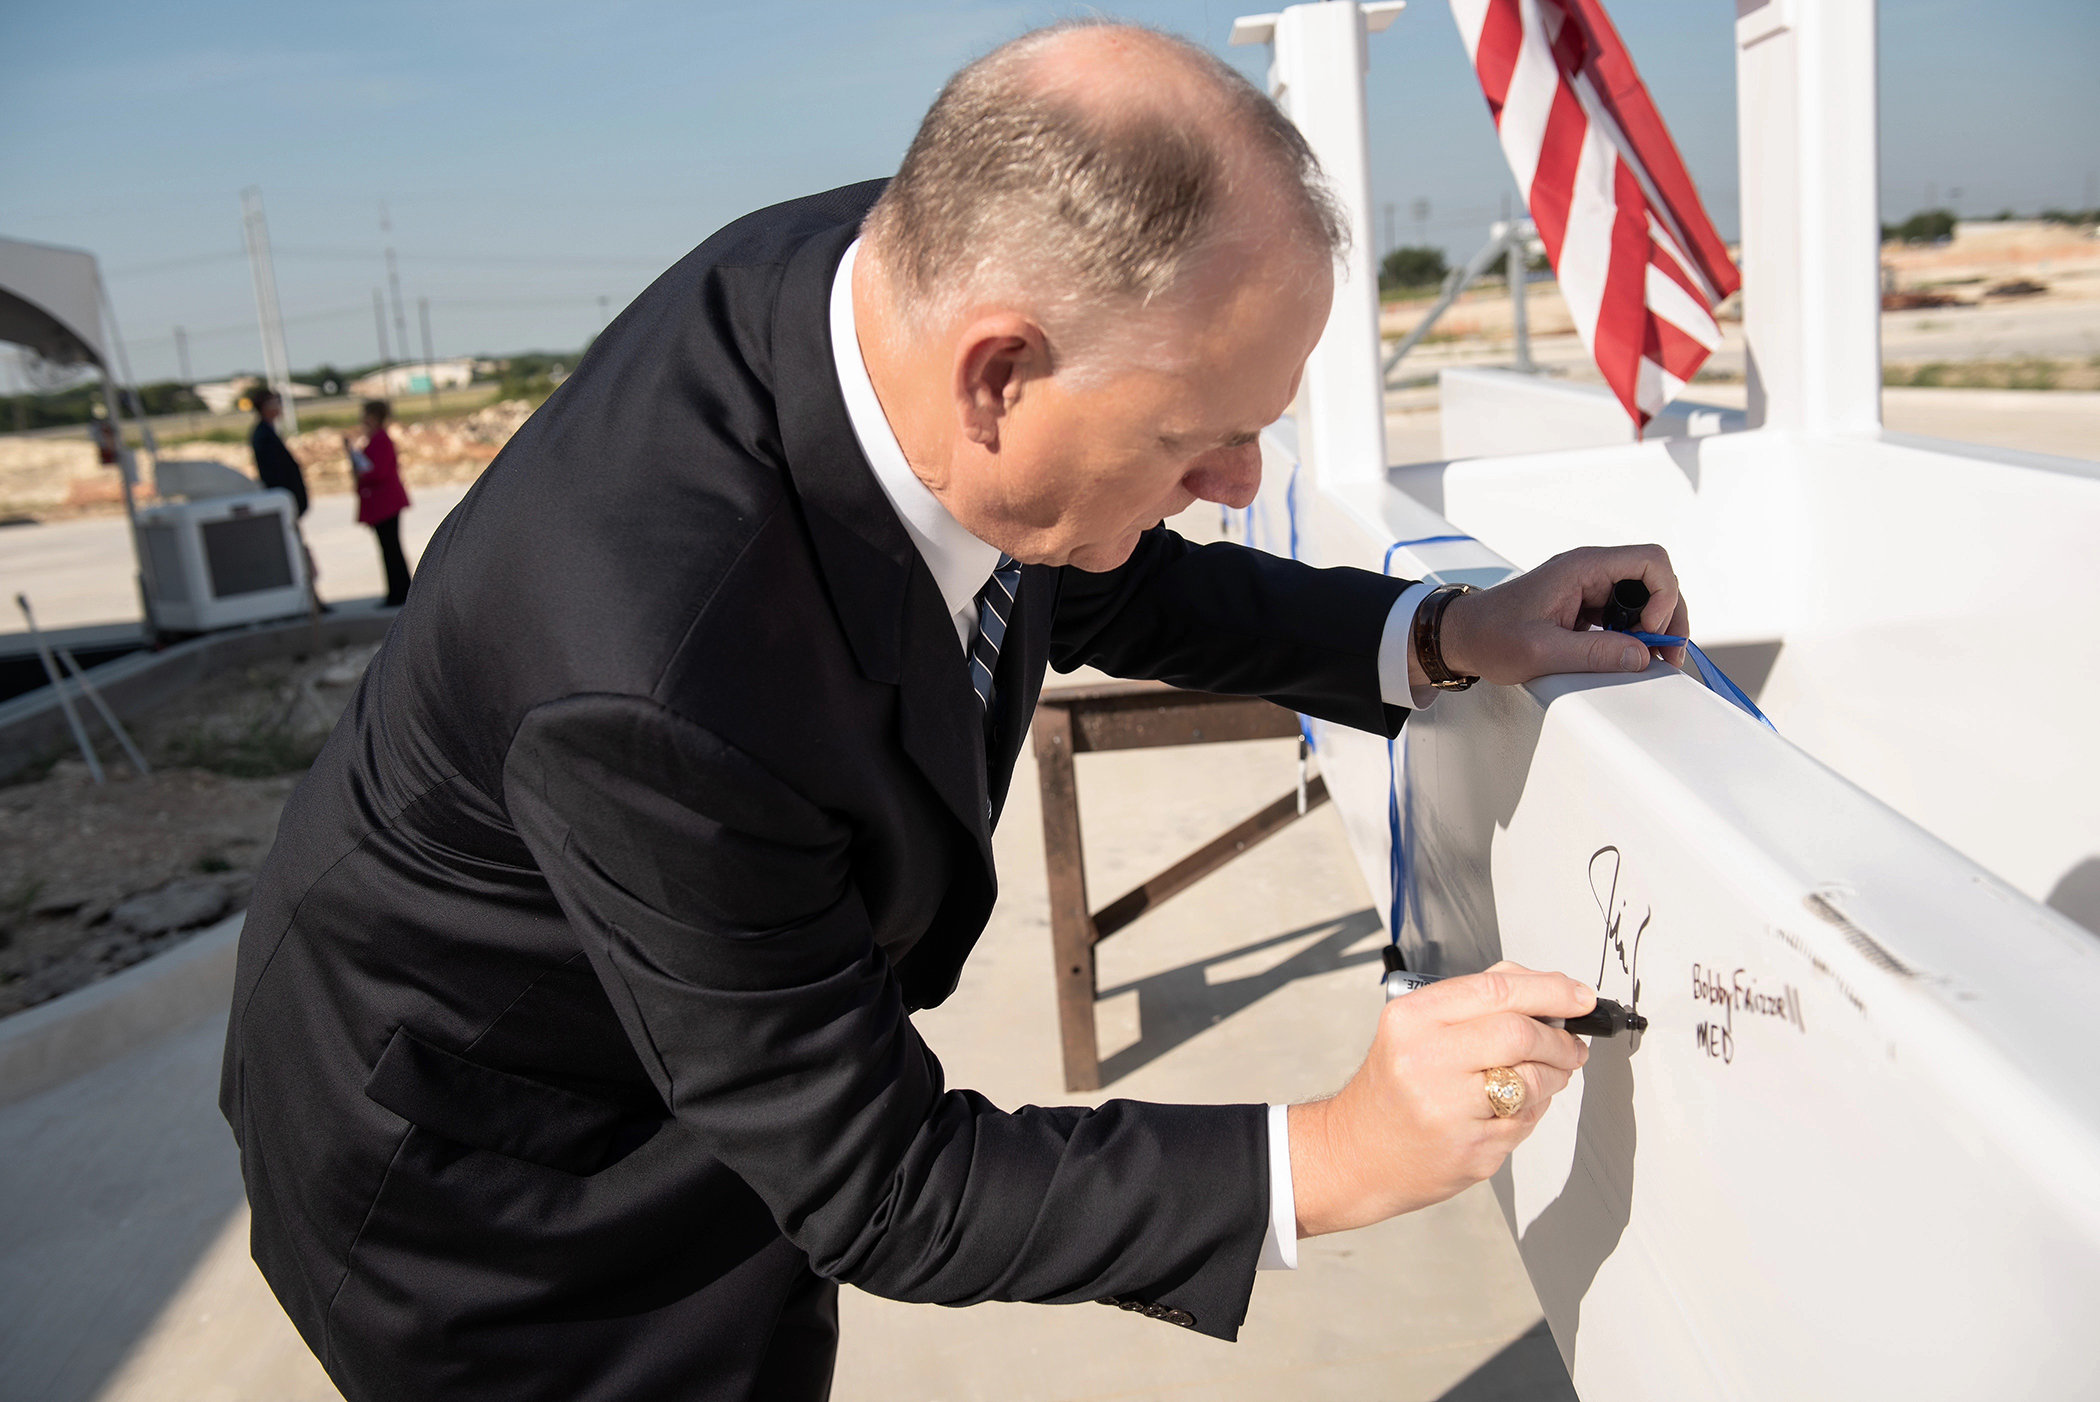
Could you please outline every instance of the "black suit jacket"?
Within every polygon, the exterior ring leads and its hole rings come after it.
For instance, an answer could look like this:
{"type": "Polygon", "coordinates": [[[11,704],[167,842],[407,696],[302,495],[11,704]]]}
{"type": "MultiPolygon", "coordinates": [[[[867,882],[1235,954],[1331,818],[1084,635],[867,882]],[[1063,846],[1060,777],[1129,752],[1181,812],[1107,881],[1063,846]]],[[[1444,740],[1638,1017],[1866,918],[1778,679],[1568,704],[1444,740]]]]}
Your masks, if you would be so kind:
{"type": "Polygon", "coordinates": [[[638,299],[462,501],[434,540],[412,596],[322,755],[287,807],[244,930],[222,1092],[254,1211],[253,1253],[288,1311],[349,1398],[776,1396],[816,1386],[776,1372],[826,1346],[797,1305],[821,1278],[911,1302],[1145,1300],[1229,1339],[1243,1319],[1266,1216],[1266,1127],[1260,1106],[1000,1109],[945,1080],[906,1014],[947,998],[995,900],[991,836],[1048,663],[1276,698],[1295,709],[1390,734],[1405,713],[1380,704],[1375,654],[1399,582],[1151,532],[1120,570],[1025,569],[1000,666],[990,755],[947,608],[857,447],[834,376],[826,306],[835,269],[880,183],[776,206],[717,233],[638,299]]]}
{"type": "Polygon", "coordinates": [[[308,508],[309,498],[302,469],[271,422],[259,419],[251,432],[251,451],[256,464],[258,479],[263,487],[281,489],[290,493],[296,502],[296,514],[303,517],[308,508]]]}

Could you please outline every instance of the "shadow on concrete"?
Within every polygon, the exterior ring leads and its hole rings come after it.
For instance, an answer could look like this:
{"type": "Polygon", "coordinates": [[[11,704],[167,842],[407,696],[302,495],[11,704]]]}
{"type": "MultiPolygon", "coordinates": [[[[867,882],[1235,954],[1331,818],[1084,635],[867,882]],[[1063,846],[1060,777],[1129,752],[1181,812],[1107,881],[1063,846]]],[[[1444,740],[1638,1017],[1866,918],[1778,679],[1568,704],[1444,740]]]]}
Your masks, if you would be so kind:
{"type": "Polygon", "coordinates": [[[1107,1086],[1295,980],[1379,961],[1375,950],[1347,956],[1343,951],[1382,928],[1374,910],[1366,909],[1296,929],[1098,993],[1102,1000],[1135,990],[1138,994],[1140,1039],[1101,1061],[1101,1082],[1107,1086]],[[1316,934],[1320,935],[1304,948],[1255,974],[1211,982],[1209,969],[1316,934]]]}
{"type": "Polygon", "coordinates": [[[1546,1317],[1558,1323],[1566,1346],[1561,1356],[1571,1372],[1583,1301],[1604,1261],[1615,1251],[1630,1220],[1637,1132],[1633,1110],[1634,1082],[1631,1061],[1633,1039],[1596,1039],[1585,1068],[1574,1159],[1561,1193],[1532,1222],[1519,1241],[1528,1271],[1546,1317]]]}
{"type": "Polygon", "coordinates": [[[1438,1402],[1576,1402],[1577,1397],[1546,1323],[1543,1319],[1442,1395],[1438,1402]]]}
{"type": "Polygon", "coordinates": [[[211,1017],[148,1048],[0,1112],[0,1309],[0,1397],[79,1402],[95,1397],[138,1339],[148,1331],[243,1200],[234,1143],[214,1103],[225,1018],[211,1017]]]}

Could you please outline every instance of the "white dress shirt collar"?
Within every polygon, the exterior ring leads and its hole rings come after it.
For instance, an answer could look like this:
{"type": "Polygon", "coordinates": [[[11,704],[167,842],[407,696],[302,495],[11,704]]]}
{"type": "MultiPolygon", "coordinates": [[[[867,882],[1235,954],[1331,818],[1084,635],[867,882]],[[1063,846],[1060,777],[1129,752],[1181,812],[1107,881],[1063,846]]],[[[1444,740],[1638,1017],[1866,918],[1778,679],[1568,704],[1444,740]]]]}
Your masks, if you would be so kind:
{"type": "Polygon", "coordinates": [[[911,468],[885,416],[866,369],[857,338],[852,295],[852,274],[859,245],[858,239],[846,251],[835,274],[830,303],[830,326],[835,369],[852,428],[877,480],[929,570],[956,625],[959,641],[967,654],[977,625],[976,597],[997,566],[1001,553],[963,528],[911,468]]]}

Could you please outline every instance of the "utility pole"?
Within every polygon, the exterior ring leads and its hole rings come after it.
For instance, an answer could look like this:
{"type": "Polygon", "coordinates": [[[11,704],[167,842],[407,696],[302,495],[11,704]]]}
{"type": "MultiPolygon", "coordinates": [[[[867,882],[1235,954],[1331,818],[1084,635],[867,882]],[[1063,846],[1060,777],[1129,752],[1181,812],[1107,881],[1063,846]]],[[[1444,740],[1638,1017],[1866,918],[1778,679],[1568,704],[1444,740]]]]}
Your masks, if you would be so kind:
{"type": "Polygon", "coordinates": [[[380,223],[382,234],[387,236],[384,254],[392,305],[395,338],[393,342],[403,360],[407,357],[409,345],[394,249],[391,240],[391,225],[386,206],[383,201],[380,206],[380,223]]]}
{"type": "Polygon", "coordinates": [[[1383,253],[1389,253],[1397,246],[1396,223],[1396,206],[1388,201],[1383,206],[1385,237],[1383,253]]]}
{"type": "Polygon", "coordinates": [[[286,432],[297,434],[296,404],[293,399],[279,303],[265,217],[259,187],[252,186],[243,191],[244,224],[254,286],[268,385],[281,397],[286,432]]]}
{"type": "MultiPolygon", "coordinates": [[[[194,384],[189,356],[186,333],[180,325],[174,328],[173,335],[177,353],[179,372],[184,389],[195,401],[194,384]]],[[[189,429],[193,434],[196,429],[195,411],[192,407],[186,414],[189,429]]]]}
{"type": "Polygon", "coordinates": [[[376,337],[379,355],[379,364],[383,371],[391,362],[387,337],[383,299],[380,290],[375,287],[372,292],[376,337]]]}
{"type": "Polygon", "coordinates": [[[419,315],[426,370],[432,410],[436,410],[439,403],[439,396],[436,369],[433,353],[429,314],[429,303],[427,297],[419,297],[419,315]]]}
{"type": "Polygon", "coordinates": [[[1528,325],[1527,295],[1529,246],[1534,226],[1528,220],[1520,221],[1504,221],[1503,227],[1508,229],[1507,274],[1512,300],[1513,340],[1513,368],[1521,373],[1536,373],[1538,367],[1531,358],[1528,325]]]}

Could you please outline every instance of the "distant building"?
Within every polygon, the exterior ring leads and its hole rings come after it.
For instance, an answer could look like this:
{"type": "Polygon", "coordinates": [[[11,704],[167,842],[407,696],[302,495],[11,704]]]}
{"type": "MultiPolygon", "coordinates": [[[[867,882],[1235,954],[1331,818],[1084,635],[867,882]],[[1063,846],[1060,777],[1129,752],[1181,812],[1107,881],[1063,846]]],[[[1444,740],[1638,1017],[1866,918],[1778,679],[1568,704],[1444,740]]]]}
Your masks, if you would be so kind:
{"type": "Polygon", "coordinates": [[[237,377],[226,381],[194,384],[192,390],[213,414],[223,414],[232,411],[247,391],[259,382],[255,377],[237,377]]]}
{"type": "Polygon", "coordinates": [[[467,386],[474,378],[476,364],[470,356],[450,360],[422,363],[408,363],[392,366],[365,376],[350,383],[348,393],[365,398],[388,398],[467,386]]]}
{"type": "MultiPolygon", "coordinates": [[[[221,414],[239,409],[244,411],[250,407],[249,392],[262,383],[260,377],[242,376],[219,382],[197,383],[191,387],[210,413],[221,414]]],[[[320,391],[309,385],[294,383],[289,386],[289,396],[294,399],[318,398],[320,391]]]]}

